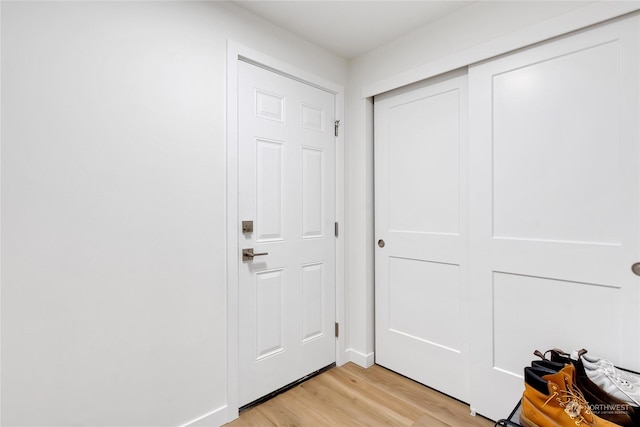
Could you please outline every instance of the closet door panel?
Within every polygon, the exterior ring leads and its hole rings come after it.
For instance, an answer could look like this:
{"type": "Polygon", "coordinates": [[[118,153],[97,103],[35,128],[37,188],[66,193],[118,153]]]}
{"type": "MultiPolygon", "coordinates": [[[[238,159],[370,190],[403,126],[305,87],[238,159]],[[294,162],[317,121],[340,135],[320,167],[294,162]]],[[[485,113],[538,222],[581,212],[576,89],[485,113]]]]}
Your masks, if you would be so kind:
{"type": "Polygon", "coordinates": [[[468,399],[466,311],[467,286],[466,237],[466,160],[467,156],[466,135],[466,72],[450,74],[375,97],[375,176],[376,240],[381,242],[376,247],[376,363],[386,367],[462,400],[468,399]]]}
{"type": "Polygon", "coordinates": [[[611,41],[601,45],[597,45],[494,75],[492,79],[493,163],[493,233],[495,237],[530,240],[561,241],[582,243],[619,244],[623,230],[621,223],[611,221],[610,211],[620,211],[622,200],[621,151],[618,147],[620,138],[618,119],[620,76],[618,66],[618,41],[611,41]]]}
{"type": "Polygon", "coordinates": [[[534,359],[533,351],[559,347],[569,351],[585,347],[594,354],[635,370],[640,369],[639,278],[632,273],[630,266],[640,260],[639,157],[639,20],[637,16],[576,33],[469,68],[470,200],[469,204],[471,321],[471,406],[480,413],[495,419],[506,416],[524,390],[522,370],[534,359]]]}

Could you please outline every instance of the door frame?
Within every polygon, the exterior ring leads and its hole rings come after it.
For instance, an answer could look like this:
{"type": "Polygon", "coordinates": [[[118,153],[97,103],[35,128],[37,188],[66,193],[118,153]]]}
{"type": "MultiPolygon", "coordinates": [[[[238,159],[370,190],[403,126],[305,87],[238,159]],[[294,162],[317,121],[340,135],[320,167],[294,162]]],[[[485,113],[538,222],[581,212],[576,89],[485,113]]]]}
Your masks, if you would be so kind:
{"type": "MultiPolygon", "coordinates": [[[[226,185],[227,231],[226,241],[227,253],[227,379],[226,391],[227,399],[226,409],[227,421],[238,418],[239,346],[239,298],[238,294],[239,278],[238,270],[239,254],[238,232],[241,222],[238,210],[238,184],[239,178],[238,155],[238,134],[237,130],[238,118],[238,61],[243,61],[332,93],[335,97],[335,110],[336,120],[341,120],[344,116],[344,88],[340,85],[300,69],[228,39],[227,42],[227,72],[226,113],[227,151],[226,155],[227,179],[226,185]]],[[[335,217],[340,229],[336,239],[335,308],[335,317],[344,332],[346,318],[345,314],[344,269],[345,239],[344,226],[345,222],[344,183],[344,130],[341,125],[339,134],[335,139],[335,217]]],[[[345,350],[345,335],[342,331],[336,341],[336,364],[339,366],[347,362],[345,350]]]]}

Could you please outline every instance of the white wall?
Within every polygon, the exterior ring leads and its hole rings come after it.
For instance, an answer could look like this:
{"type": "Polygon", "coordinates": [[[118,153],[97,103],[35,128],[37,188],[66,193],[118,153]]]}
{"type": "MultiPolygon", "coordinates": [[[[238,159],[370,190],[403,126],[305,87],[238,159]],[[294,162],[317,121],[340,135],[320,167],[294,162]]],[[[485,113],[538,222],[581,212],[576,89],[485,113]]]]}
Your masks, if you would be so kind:
{"type": "Polygon", "coordinates": [[[233,6],[219,2],[2,2],[1,207],[1,290],[2,386],[1,421],[3,426],[65,425],[142,426],[181,425],[211,412],[210,424],[220,423],[226,401],[226,208],[225,204],[226,44],[228,38],[345,86],[347,63],[233,6]]]}
{"type": "Polygon", "coordinates": [[[368,365],[374,361],[374,311],[373,246],[379,237],[374,235],[373,196],[373,150],[371,98],[363,98],[435,75],[457,67],[465,66],[480,59],[464,62],[465,58],[482,58],[483,54],[517,44],[535,34],[551,34],[559,28],[572,30],[638,7],[638,2],[586,2],[578,1],[526,2],[500,2],[485,1],[475,3],[444,18],[365,54],[350,62],[347,96],[346,171],[347,217],[346,279],[349,296],[349,346],[352,360],[368,365]]]}

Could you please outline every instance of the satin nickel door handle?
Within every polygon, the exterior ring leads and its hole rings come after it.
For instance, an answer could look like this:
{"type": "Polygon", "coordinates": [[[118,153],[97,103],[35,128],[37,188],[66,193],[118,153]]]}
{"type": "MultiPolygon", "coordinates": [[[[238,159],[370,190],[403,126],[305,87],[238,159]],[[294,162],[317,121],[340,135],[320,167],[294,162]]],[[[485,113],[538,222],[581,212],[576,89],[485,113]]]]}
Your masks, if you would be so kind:
{"type": "Polygon", "coordinates": [[[636,275],[639,276],[640,276],[640,262],[636,263],[634,263],[631,267],[632,272],[636,275]]]}
{"type": "Polygon", "coordinates": [[[242,257],[243,261],[252,261],[255,256],[263,256],[268,255],[268,252],[260,253],[254,253],[254,249],[252,248],[246,248],[242,250],[242,257]]]}

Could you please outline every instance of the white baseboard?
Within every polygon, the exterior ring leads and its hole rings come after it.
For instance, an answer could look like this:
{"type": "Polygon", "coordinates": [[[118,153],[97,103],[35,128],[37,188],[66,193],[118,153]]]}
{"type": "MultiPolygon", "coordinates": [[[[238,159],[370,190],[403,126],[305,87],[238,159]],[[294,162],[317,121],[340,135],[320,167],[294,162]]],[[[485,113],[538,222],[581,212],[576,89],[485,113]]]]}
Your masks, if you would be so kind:
{"type": "Polygon", "coordinates": [[[374,364],[374,351],[368,354],[364,354],[357,351],[353,349],[347,349],[346,351],[348,360],[362,367],[368,368],[374,364]]]}
{"type": "Polygon", "coordinates": [[[218,427],[225,424],[230,420],[227,420],[227,404],[221,407],[201,416],[186,423],[180,427],[218,427]]]}

